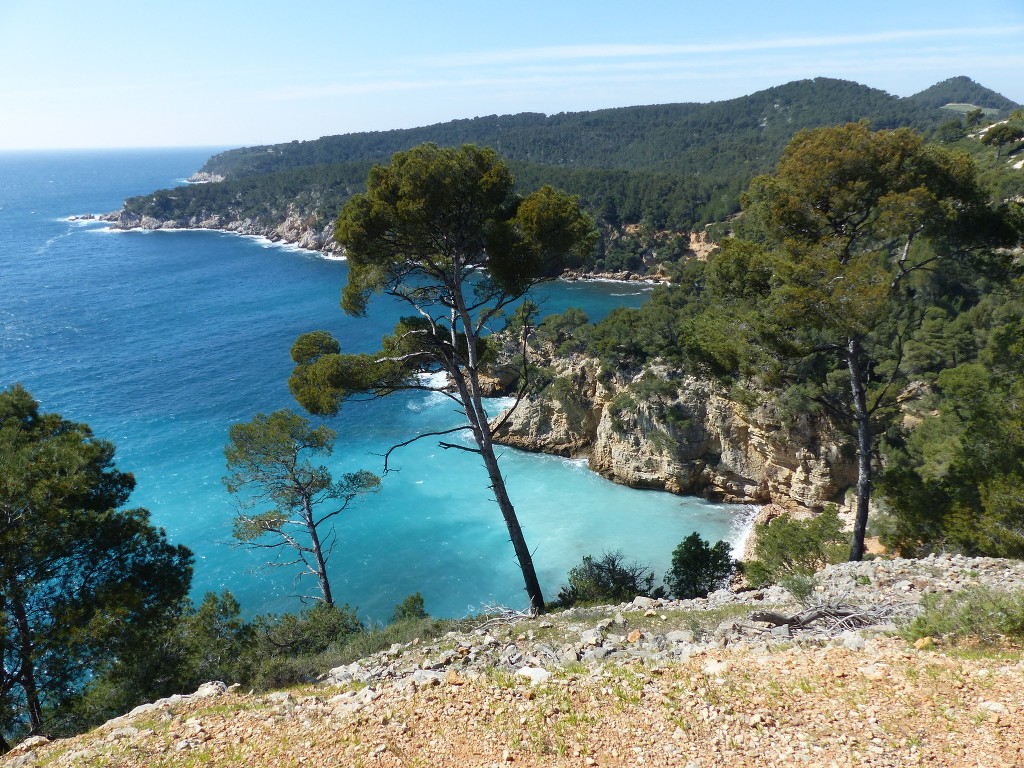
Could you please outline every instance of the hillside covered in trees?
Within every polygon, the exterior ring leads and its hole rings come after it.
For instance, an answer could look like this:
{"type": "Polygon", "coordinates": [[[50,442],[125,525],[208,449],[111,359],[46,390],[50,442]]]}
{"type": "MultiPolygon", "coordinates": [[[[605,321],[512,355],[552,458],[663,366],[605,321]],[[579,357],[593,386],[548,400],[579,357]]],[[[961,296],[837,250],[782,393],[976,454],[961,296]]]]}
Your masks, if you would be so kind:
{"type": "Polygon", "coordinates": [[[893,551],[920,557],[932,552],[1024,558],[1021,458],[1024,453],[1021,424],[1024,297],[1021,266],[1024,190],[1018,154],[1024,150],[1024,111],[1015,111],[1010,119],[979,128],[955,142],[930,142],[908,129],[872,131],[862,122],[797,132],[773,172],[756,177],[743,196],[744,212],[708,259],[687,259],[676,265],[674,284],[658,288],[641,309],[617,309],[595,326],[577,309],[521,328],[548,366],[535,377],[545,385],[512,433],[511,444],[528,448],[558,443],[570,456],[589,450],[609,477],[634,477],[640,487],[663,487],[761,502],[783,500],[786,475],[815,476],[832,497],[798,501],[819,512],[829,504],[842,505],[855,521],[851,560],[863,558],[869,508],[873,508],[871,530],[893,551]],[[999,158],[985,137],[999,126],[1008,126],[1010,161],[999,158]],[[796,462],[772,458],[778,444],[791,444],[802,453],[796,462]],[[832,484],[828,471],[845,464],[851,471],[832,484]],[[827,442],[836,447],[825,459],[819,447],[827,442]],[[664,467],[657,477],[634,470],[664,467]]]}
{"type": "Polygon", "coordinates": [[[733,175],[747,165],[759,170],[771,165],[796,129],[868,119],[874,128],[910,127],[925,132],[949,118],[946,113],[934,111],[950,102],[971,103],[981,107],[1008,111],[1020,106],[966,78],[953,78],[905,99],[853,82],[824,78],[789,83],[722,102],[635,106],[546,116],[538,113],[479,117],[412,129],[349,134],[308,141],[228,150],[213,157],[200,170],[230,179],[298,167],[339,162],[386,161],[395,152],[423,142],[451,145],[471,143],[492,147],[507,159],[520,163],[562,167],[692,174],[733,175]]]}
{"type": "MultiPolygon", "coordinates": [[[[867,119],[874,129],[905,127],[930,135],[956,115],[940,105],[946,98],[1001,114],[1017,105],[964,77],[947,80],[912,97],[902,98],[853,82],[822,78],[792,82],[728,101],[627,107],[547,116],[535,113],[480,117],[412,129],[340,135],[309,141],[234,149],[211,157],[199,173],[224,181],[156,192],[126,201],[126,213],[191,226],[217,216],[231,220],[253,219],[274,227],[290,215],[308,218],[313,226],[327,227],[348,196],[362,190],[369,166],[425,141],[449,147],[469,143],[491,147],[508,160],[524,192],[548,183],[581,197],[581,202],[609,229],[643,222],[657,229],[687,230],[724,219],[739,210],[739,195],[753,177],[770,169],[796,130],[867,119]]],[[[626,257],[620,254],[604,266],[609,270],[625,267],[626,257]]]]}

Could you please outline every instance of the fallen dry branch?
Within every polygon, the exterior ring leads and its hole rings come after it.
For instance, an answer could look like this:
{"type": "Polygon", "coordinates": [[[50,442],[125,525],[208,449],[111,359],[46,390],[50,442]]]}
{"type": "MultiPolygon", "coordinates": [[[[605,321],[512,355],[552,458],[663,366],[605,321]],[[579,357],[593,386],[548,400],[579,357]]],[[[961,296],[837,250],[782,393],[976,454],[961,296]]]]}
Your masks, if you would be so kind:
{"type": "Polygon", "coordinates": [[[769,611],[758,611],[751,614],[752,621],[778,626],[788,625],[792,628],[804,628],[815,622],[824,620],[831,628],[848,628],[870,626],[890,622],[898,611],[893,606],[877,606],[870,609],[844,605],[820,605],[811,607],[795,614],[790,615],[769,611]]]}
{"type": "Polygon", "coordinates": [[[535,618],[530,612],[517,610],[498,605],[490,604],[483,604],[481,607],[481,614],[489,617],[475,626],[479,630],[488,629],[497,626],[514,624],[528,619],[535,618]]]}

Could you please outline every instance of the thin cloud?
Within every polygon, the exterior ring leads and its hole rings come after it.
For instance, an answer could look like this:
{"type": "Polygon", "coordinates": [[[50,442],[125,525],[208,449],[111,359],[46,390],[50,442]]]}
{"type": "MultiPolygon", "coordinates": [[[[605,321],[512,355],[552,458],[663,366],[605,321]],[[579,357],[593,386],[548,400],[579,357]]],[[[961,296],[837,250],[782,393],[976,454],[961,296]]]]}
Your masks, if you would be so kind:
{"type": "Polygon", "coordinates": [[[796,37],[772,39],[673,45],[638,45],[628,44],[556,46],[461,54],[427,58],[420,63],[442,67],[480,66],[521,62],[560,61],[587,59],[611,59],[718,54],[780,50],[806,49],[899,42],[914,40],[976,37],[998,37],[1017,36],[1024,33],[1024,26],[918,30],[895,30],[873,33],[846,35],[796,37]]]}
{"type": "MultiPolygon", "coordinates": [[[[833,49],[826,55],[809,60],[795,51],[771,57],[751,55],[733,57],[710,64],[708,60],[615,61],[583,63],[560,66],[540,63],[488,72],[477,69],[471,74],[438,72],[419,78],[364,76],[355,75],[350,81],[283,88],[265,93],[262,98],[277,101],[299,101],[333,97],[354,97],[403,92],[448,90],[466,92],[507,88],[545,90],[602,85],[607,88],[632,84],[643,85],[658,82],[736,78],[742,76],[749,81],[751,72],[756,71],[762,81],[768,72],[781,80],[820,76],[847,78],[862,81],[867,73],[885,74],[894,70],[905,72],[943,72],[949,70],[949,75],[1024,68],[1024,54],[973,54],[950,55],[950,49],[930,49],[918,52],[894,51],[890,55],[865,58],[861,53],[833,49]]],[[[872,82],[865,82],[876,87],[885,87],[872,82]]]]}

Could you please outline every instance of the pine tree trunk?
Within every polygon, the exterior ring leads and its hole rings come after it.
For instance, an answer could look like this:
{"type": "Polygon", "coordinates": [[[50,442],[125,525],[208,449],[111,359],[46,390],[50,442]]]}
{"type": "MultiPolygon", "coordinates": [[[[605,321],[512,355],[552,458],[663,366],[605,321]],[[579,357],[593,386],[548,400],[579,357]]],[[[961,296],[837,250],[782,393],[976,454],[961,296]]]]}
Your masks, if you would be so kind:
{"type": "Polygon", "coordinates": [[[846,352],[857,432],[858,471],[856,508],[849,561],[862,561],[865,550],[865,541],[872,482],[871,454],[872,440],[870,418],[867,407],[866,384],[860,357],[860,346],[857,340],[849,339],[846,352]]]}
{"type": "Polygon", "coordinates": [[[324,603],[330,606],[334,604],[321,543],[314,520],[311,500],[307,499],[304,502],[305,507],[303,511],[304,520],[310,536],[312,548],[316,564],[316,574],[324,603]]]}
{"type": "Polygon", "coordinates": [[[459,314],[467,339],[467,360],[464,368],[452,361],[449,370],[460,393],[463,405],[491,483],[491,487],[506,525],[524,581],[531,612],[536,615],[544,612],[544,600],[533,562],[514,508],[509,497],[494,450],[488,417],[484,408],[479,380],[478,336],[473,331],[472,320],[460,293],[457,297],[459,314]]]}
{"type": "MultiPolygon", "coordinates": [[[[34,653],[35,649],[32,639],[31,629],[24,604],[16,597],[12,597],[10,601],[21,646],[20,669],[16,677],[25,694],[29,717],[31,734],[41,734],[43,729],[43,719],[38,690],[35,679],[34,653]]],[[[16,595],[18,591],[18,585],[11,578],[12,595],[16,595]]]]}
{"type": "Polygon", "coordinates": [[[529,599],[531,613],[540,614],[544,612],[544,600],[530,551],[527,545],[515,511],[507,492],[503,478],[492,446],[488,440],[488,445],[480,451],[491,482],[491,486],[508,531],[525,584],[525,590],[529,599]]]}

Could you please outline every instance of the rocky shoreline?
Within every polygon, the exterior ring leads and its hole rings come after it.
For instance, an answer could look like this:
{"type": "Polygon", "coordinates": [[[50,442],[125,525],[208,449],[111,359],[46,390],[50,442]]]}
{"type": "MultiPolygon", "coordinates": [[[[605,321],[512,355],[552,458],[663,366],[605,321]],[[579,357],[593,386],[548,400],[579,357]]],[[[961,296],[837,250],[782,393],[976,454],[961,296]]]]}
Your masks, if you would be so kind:
{"type": "MultiPolygon", "coordinates": [[[[210,230],[265,238],[271,242],[286,244],[336,257],[343,255],[343,249],[333,239],[333,222],[318,227],[315,215],[292,210],[277,224],[268,223],[252,217],[232,218],[217,214],[207,216],[162,220],[123,209],[94,218],[110,224],[113,229],[124,230],[210,230]]],[[[79,216],[80,220],[88,216],[79,216]]]]}
{"type": "MultiPolygon", "coordinates": [[[[97,216],[90,214],[74,216],[70,220],[97,220],[109,223],[112,228],[120,230],[188,230],[203,229],[265,238],[272,242],[278,242],[334,256],[343,255],[343,248],[334,241],[333,222],[318,227],[315,216],[295,210],[290,210],[280,223],[275,224],[251,217],[232,217],[219,214],[189,218],[163,219],[137,214],[126,209],[97,216]]],[[[665,276],[642,275],[631,271],[607,272],[585,272],[578,270],[567,270],[560,278],[569,281],[603,281],[623,283],[634,283],[651,286],[669,284],[665,276]]],[[[197,174],[187,179],[191,183],[215,183],[224,179],[214,174],[197,174]]]]}
{"type": "Polygon", "coordinates": [[[911,644],[892,633],[919,611],[922,597],[977,586],[1024,590],[1024,562],[942,555],[919,560],[882,559],[829,566],[817,575],[810,599],[802,602],[780,587],[746,592],[719,591],[702,600],[670,601],[642,598],[616,606],[581,608],[535,618],[509,612],[429,643],[410,642],[325,673],[312,688],[256,695],[213,681],[193,693],[144,705],[83,736],[54,743],[32,738],[0,760],[6,768],[36,765],[272,765],[343,761],[347,764],[407,765],[412,755],[432,765],[618,766],[805,765],[890,766],[937,762],[944,765],[1018,765],[1024,756],[1018,736],[1024,728],[1024,661],[946,656],[937,638],[911,644]]]}

